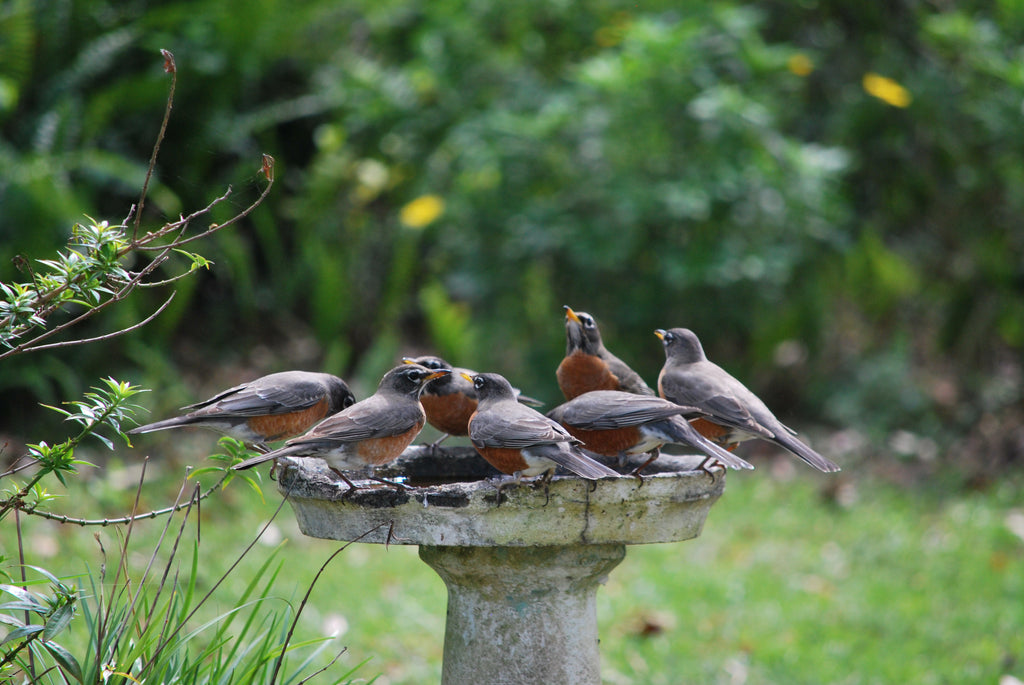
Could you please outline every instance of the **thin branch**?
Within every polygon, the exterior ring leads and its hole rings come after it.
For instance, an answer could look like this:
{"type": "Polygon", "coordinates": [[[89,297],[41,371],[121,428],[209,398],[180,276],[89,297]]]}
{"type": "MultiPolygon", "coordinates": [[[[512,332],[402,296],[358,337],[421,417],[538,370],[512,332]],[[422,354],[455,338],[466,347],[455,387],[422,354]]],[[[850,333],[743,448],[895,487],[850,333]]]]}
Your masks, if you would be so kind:
{"type": "Polygon", "coordinates": [[[281,652],[278,658],[269,685],[274,685],[280,672],[289,643],[297,626],[300,615],[307,604],[314,587],[325,570],[332,560],[351,545],[386,525],[393,527],[394,521],[389,521],[373,527],[354,539],[346,543],[330,555],[320,568],[310,583],[294,616],[281,648],[281,652]]]}
{"type": "Polygon", "coordinates": [[[82,526],[100,526],[105,527],[113,525],[125,525],[137,520],[153,519],[186,509],[196,502],[206,499],[216,491],[230,474],[226,473],[221,479],[204,491],[184,502],[178,502],[168,507],[139,514],[135,514],[117,518],[91,519],[82,519],[40,510],[33,508],[21,508],[20,510],[27,515],[38,516],[46,519],[68,524],[74,524],[82,526]]]}
{"type": "Polygon", "coordinates": [[[6,471],[0,474],[0,479],[16,474],[37,464],[40,460],[27,454],[25,454],[16,459],[13,466],[6,471]],[[26,458],[30,460],[19,466],[17,465],[19,461],[26,458]]]}
{"type": "MultiPolygon", "coordinates": [[[[26,563],[24,553],[23,539],[20,518],[17,511],[15,511],[15,525],[17,533],[17,539],[20,571],[23,589],[28,590],[26,572],[26,563]]],[[[35,680],[35,666],[33,653],[32,649],[28,649],[28,674],[31,680],[35,680]]],[[[26,609],[24,613],[25,617],[25,624],[28,625],[31,621],[31,615],[30,611],[26,609]]]]}
{"type": "Polygon", "coordinates": [[[172,75],[164,116],[151,156],[135,214],[133,234],[133,243],[137,237],[145,201],[149,185],[161,145],[164,139],[172,108],[176,84],[177,71],[174,56],[169,50],[160,49],[164,59],[164,71],[172,75]]]}
{"type": "MultiPolygon", "coordinates": [[[[206,207],[200,209],[185,217],[180,217],[178,221],[165,225],[156,231],[148,233],[122,250],[119,257],[133,251],[157,251],[178,246],[176,242],[168,245],[150,245],[153,241],[163,237],[170,233],[184,229],[191,221],[212,211],[215,206],[228,198],[234,190],[229,185],[225,193],[211,201],[206,207]]],[[[259,199],[256,204],[264,197],[259,199]]]]}
{"type": "Polygon", "coordinates": [[[160,643],[154,648],[148,661],[142,665],[140,672],[146,672],[169,644],[183,628],[188,621],[192,618],[255,546],[268,528],[274,521],[288,499],[290,491],[285,494],[275,512],[247,546],[223,574],[219,578],[199,601],[189,614],[182,619],[172,632],[160,643]]]}
{"type": "Polygon", "coordinates": [[[303,685],[322,673],[326,672],[329,669],[337,662],[339,658],[347,652],[348,647],[343,647],[334,657],[329,663],[298,682],[297,685],[303,685]]]}
{"type": "Polygon", "coordinates": [[[60,348],[108,340],[125,334],[138,329],[146,325],[164,311],[174,298],[176,291],[172,291],[167,300],[155,311],[145,319],[123,329],[91,338],[70,340],[59,342],[27,347],[22,351],[29,352],[33,352],[42,350],[60,348]]]}

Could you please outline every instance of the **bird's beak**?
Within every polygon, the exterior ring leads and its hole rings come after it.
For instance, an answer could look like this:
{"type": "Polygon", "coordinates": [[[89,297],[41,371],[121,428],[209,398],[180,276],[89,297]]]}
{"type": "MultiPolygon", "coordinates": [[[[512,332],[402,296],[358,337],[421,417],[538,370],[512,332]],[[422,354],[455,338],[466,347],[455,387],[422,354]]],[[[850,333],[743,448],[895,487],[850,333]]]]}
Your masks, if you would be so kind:
{"type": "Polygon", "coordinates": [[[460,375],[468,381],[473,382],[473,377],[466,373],[461,373],[460,375]]]}
{"type": "Polygon", "coordinates": [[[659,339],[663,341],[666,331],[663,329],[657,329],[653,332],[659,339]]]}
{"type": "Polygon", "coordinates": [[[452,371],[449,369],[441,369],[433,372],[424,378],[424,383],[425,383],[441,377],[449,375],[452,371]]]}
{"type": "Polygon", "coordinates": [[[566,318],[578,324],[582,324],[579,318],[575,312],[568,305],[564,305],[563,307],[566,313],[566,318]]]}
{"type": "Polygon", "coordinates": [[[413,358],[407,357],[402,357],[401,361],[405,364],[413,364],[418,363],[413,358]]]}

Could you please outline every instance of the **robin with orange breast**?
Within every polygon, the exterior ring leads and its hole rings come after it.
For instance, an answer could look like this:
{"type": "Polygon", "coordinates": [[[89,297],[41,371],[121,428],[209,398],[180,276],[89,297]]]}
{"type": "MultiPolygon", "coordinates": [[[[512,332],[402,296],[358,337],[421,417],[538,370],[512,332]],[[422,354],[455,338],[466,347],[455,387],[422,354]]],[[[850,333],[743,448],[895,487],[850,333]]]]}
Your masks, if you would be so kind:
{"type": "Polygon", "coordinates": [[[576,312],[565,304],[567,346],[566,355],[556,370],[557,381],[566,399],[570,400],[584,393],[599,390],[616,390],[641,395],[655,396],[655,392],[648,386],[639,374],[634,371],[624,362],[606,349],[595,321],[587,312],[576,312]]]}
{"type": "Polygon", "coordinates": [[[424,426],[426,416],[418,398],[426,384],[451,373],[448,369],[432,370],[419,365],[403,365],[387,371],[373,395],[322,421],[303,435],[289,440],[284,447],[236,464],[233,469],[242,470],[282,456],[314,457],[322,459],[353,491],[356,487],[343,471],[371,468],[392,462],[408,447],[424,426]]]}
{"type": "Polygon", "coordinates": [[[558,465],[584,478],[593,480],[604,477],[619,476],[617,472],[585,455],[579,448],[581,442],[560,425],[531,408],[517,402],[511,385],[504,377],[489,372],[470,377],[480,403],[469,421],[469,437],[474,447],[490,464],[503,473],[513,476],[516,484],[523,477],[544,475],[544,482],[549,481],[558,465]]]}
{"type": "Polygon", "coordinates": [[[650,458],[631,473],[637,475],[658,457],[660,448],[667,444],[675,444],[697,448],[708,456],[699,467],[709,473],[708,463],[718,462],[732,469],[754,469],[752,465],[711,442],[699,434],[683,416],[701,413],[697,409],[683,406],[658,397],[637,395],[620,391],[593,391],[579,396],[553,409],[547,416],[561,424],[574,436],[583,441],[586,450],[608,457],[616,456],[620,458],[648,453],[650,458]]]}
{"type": "MultiPolygon", "coordinates": [[[[477,373],[468,369],[453,367],[440,357],[427,355],[413,358],[403,357],[402,362],[408,364],[419,364],[430,369],[451,369],[450,374],[431,383],[421,394],[420,399],[425,411],[428,424],[445,434],[428,446],[434,448],[450,436],[467,436],[469,420],[478,405],[477,396],[470,378],[477,373]]],[[[529,406],[539,406],[543,404],[538,400],[522,395],[518,389],[512,388],[518,401],[529,406]]]]}
{"type": "Polygon", "coordinates": [[[260,450],[266,450],[266,443],[281,440],[301,434],[321,420],[354,404],[356,399],[344,380],[330,374],[299,371],[286,371],[268,375],[226,390],[204,401],[182,408],[189,412],[183,415],[148,424],[129,430],[128,434],[139,434],[187,426],[197,426],[212,429],[246,443],[260,450]]]}
{"type": "Polygon", "coordinates": [[[719,435],[707,437],[721,444],[730,444],[757,438],[777,444],[822,472],[836,472],[841,468],[796,438],[796,432],[781,423],[761,400],[738,380],[716,364],[708,360],[696,335],[688,329],[674,328],[669,330],[658,329],[654,332],[663,342],[666,360],[658,379],[659,392],[662,397],[678,404],[695,407],[706,415],[711,422],[722,429],[719,435]]]}

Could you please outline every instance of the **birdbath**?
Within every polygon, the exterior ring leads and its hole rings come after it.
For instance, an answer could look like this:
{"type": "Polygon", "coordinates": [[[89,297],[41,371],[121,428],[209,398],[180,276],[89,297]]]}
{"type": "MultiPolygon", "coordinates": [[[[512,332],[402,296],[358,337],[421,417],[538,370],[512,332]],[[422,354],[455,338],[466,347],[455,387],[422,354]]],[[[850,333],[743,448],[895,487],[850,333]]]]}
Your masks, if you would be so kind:
{"type": "Polygon", "coordinates": [[[717,471],[714,479],[696,468],[703,458],[662,456],[646,470],[644,482],[627,476],[591,482],[572,476],[555,476],[548,489],[526,483],[500,491],[487,479],[498,474],[471,447],[431,450],[414,445],[380,477],[399,478],[410,487],[405,492],[369,481],[354,481],[368,487],[346,494],[347,487],[320,460],[282,458],[278,489],[289,498],[301,531],[308,536],[345,541],[419,545],[419,556],[439,574],[449,590],[441,685],[556,683],[563,685],[599,685],[600,675],[596,605],[596,588],[625,557],[626,545],[688,540],[699,536],[709,509],[724,490],[725,476],[717,471]]]}

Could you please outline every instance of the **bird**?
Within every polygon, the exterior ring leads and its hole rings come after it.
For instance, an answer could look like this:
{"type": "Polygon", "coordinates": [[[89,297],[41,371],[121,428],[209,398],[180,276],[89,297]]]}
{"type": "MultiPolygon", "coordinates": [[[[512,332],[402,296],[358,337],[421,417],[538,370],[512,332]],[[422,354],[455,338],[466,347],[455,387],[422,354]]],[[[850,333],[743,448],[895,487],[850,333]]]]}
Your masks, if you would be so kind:
{"type": "Polygon", "coordinates": [[[701,436],[684,417],[689,414],[701,413],[697,409],[680,405],[661,398],[616,391],[603,390],[585,393],[551,410],[547,416],[565,427],[569,433],[583,442],[586,450],[608,457],[624,457],[647,453],[650,458],[631,473],[637,475],[658,457],[660,448],[666,444],[677,444],[696,448],[708,455],[700,468],[707,470],[707,464],[717,461],[732,469],[754,469],[751,464],[701,436]]]}
{"type": "MultiPolygon", "coordinates": [[[[451,369],[450,374],[431,383],[421,394],[420,399],[425,411],[427,422],[444,434],[429,445],[433,449],[450,436],[467,436],[469,430],[468,425],[470,417],[477,407],[477,397],[472,382],[465,377],[472,377],[476,372],[468,369],[453,367],[440,357],[428,355],[413,358],[403,357],[402,362],[408,364],[419,364],[430,369],[451,369]]],[[[517,388],[513,388],[518,401],[529,406],[539,406],[543,403],[533,398],[523,395],[517,388]]]]}
{"type": "Polygon", "coordinates": [[[557,467],[561,466],[586,479],[594,480],[604,477],[616,477],[621,474],[590,458],[580,450],[581,441],[571,435],[564,427],[535,410],[517,402],[511,385],[503,376],[493,373],[481,373],[469,377],[477,394],[479,405],[469,421],[469,436],[472,444],[481,456],[502,473],[513,476],[513,484],[519,484],[521,477],[544,476],[544,482],[549,482],[557,467]]]}
{"type": "Polygon", "coordinates": [[[639,375],[624,362],[606,349],[602,342],[599,330],[593,317],[585,312],[576,312],[565,304],[567,346],[565,356],[556,370],[556,379],[567,401],[587,392],[598,390],[617,390],[640,395],[652,396],[656,394],[639,375]]]}
{"type": "Polygon", "coordinates": [[[231,467],[236,470],[243,470],[264,462],[286,456],[321,458],[353,491],[356,487],[344,472],[378,466],[391,462],[399,456],[420,432],[425,422],[425,412],[418,399],[427,383],[450,374],[448,369],[432,370],[417,364],[402,364],[388,371],[382,378],[375,394],[318,423],[305,434],[291,439],[281,448],[243,461],[231,467]]]}
{"type": "Polygon", "coordinates": [[[300,435],[321,420],[354,404],[355,397],[344,380],[333,375],[303,371],[286,371],[267,375],[228,389],[202,402],[184,407],[186,414],[139,426],[128,431],[129,434],[141,434],[185,426],[198,426],[215,430],[252,446],[259,450],[267,450],[266,443],[273,442],[300,435]]]}
{"type": "Polygon", "coordinates": [[[781,423],[762,401],[738,380],[716,364],[708,360],[698,338],[690,329],[674,328],[668,330],[658,329],[654,332],[662,341],[667,358],[658,378],[659,396],[678,404],[695,407],[706,415],[707,419],[725,430],[720,435],[710,438],[721,444],[737,443],[746,440],[757,438],[771,442],[791,452],[813,467],[824,472],[837,472],[840,467],[815,451],[796,437],[796,432],[781,423]]]}

